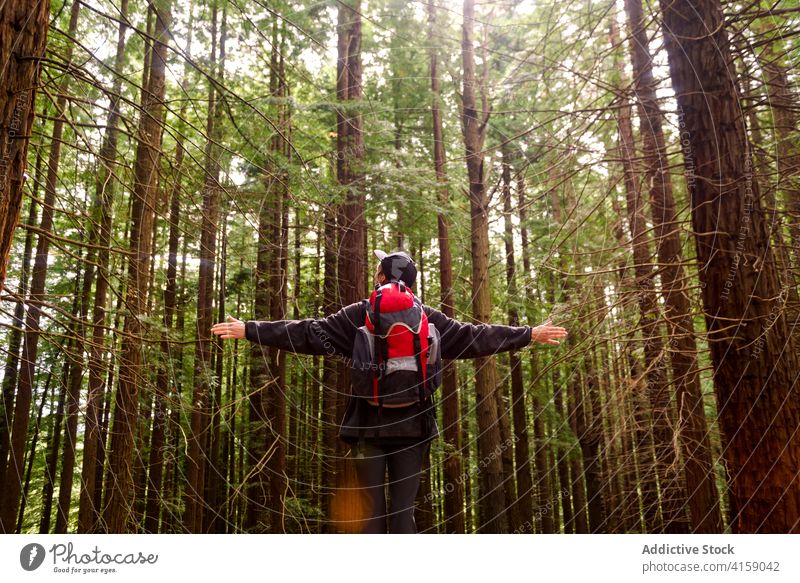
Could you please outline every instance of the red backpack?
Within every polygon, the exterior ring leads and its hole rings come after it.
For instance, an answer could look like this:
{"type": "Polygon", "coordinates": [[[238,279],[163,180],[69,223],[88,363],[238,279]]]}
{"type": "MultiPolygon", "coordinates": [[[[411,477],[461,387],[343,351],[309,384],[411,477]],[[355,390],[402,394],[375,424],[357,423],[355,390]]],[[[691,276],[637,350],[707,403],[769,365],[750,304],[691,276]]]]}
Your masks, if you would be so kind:
{"type": "Polygon", "coordinates": [[[369,298],[364,325],[358,328],[353,348],[351,371],[353,395],[369,400],[378,405],[416,401],[423,404],[441,384],[441,357],[439,332],[433,324],[429,323],[420,300],[401,282],[392,282],[376,288],[369,298]]]}

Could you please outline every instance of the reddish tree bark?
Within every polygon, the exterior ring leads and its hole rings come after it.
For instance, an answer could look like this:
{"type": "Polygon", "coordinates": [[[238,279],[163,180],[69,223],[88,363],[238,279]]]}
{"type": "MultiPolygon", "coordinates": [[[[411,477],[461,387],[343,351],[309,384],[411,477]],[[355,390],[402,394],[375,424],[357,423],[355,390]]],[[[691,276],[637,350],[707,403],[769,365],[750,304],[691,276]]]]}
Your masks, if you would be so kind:
{"type": "Polygon", "coordinates": [[[119,387],[116,395],[103,517],[108,532],[117,533],[127,531],[132,481],[131,459],[138,408],[139,388],[147,376],[141,361],[142,334],[144,327],[138,316],[145,310],[149,270],[151,258],[148,253],[154,224],[154,210],[157,193],[158,161],[160,156],[163,125],[165,82],[165,67],[170,17],[170,0],[159,0],[152,5],[155,11],[155,39],[149,68],[148,83],[142,91],[142,112],[137,137],[137,147],[134,165],[134,181],[131,230],[126,299],[126,313],[119,374],[119,387]]]}
{"type": "MultiPolygon", "coordinates": [[[[792,87],[790,79],[790,68],[785,62],[780,37],[765,43],[763,50],[758,55],[758,59],[766,75],[766,86],[776,145],[776,164],[778,172],[777,192],[782,196],[788,220],[789,233],[794,256],[794,270],[800,269],[800,128],[796,111],[797,91],[792,87]]],[[[766,17],[761,19],[760,34],[777,37],[772,18],[766,17]]],[[[770,8],[763,1],[765,11],[770,8]]]]}
{"type": "MultiPolygon", "coordinates": [[[[362,99],[361,24],[361,0],[340,3],[338,10],[337,107],[337,180],[345,192],[344,202],[340,205],[337,215],[338,241],[338,285],[340,302],[345,305],[361,300],[367,291],[367,283],[365,279],[366,265],[364,208],[365,203],[362,183],[364,153],[363,123],[362,116],[358,108],[362,99]]],[[[348,457],[343,443],[338,439],[337,446],[338,467],[337,472],[339,494],[343,495],[340,507],[341,517],[347,520],[358,519],[356,500],[351,489],[357,482],[352,460],[348,457]]],[[[341,361],[338,366],[338,388],[337,419],[343,418],[350,383],[348,367],[341,361]]],[[[340,528],[351,529],[356,522],[340,522],[340,528]]]]}
{"type": "MultiPolygon", "coordinates": [[[[644,183],[649,185],[652,221],[655,226],[655,244],[660,265],[664,314],[669,340],[667,350],[670,358],[679,423],[674,432],[678,434],[683,456],[683,476],[674,476],[685,485],[693,532],[710,533],[722,531],[722,521],[697,366],[697,351],[683,265],[682,248],[677,221],[665,141],[648,43],[648,35],[641,0],[625,0],[631,37],[630,44],[645,164],[644,183]]],[[[659,414],[655,427],[668,426],[661,430],[671,442],[669,423],[659,414]]],[[[666,531],[671,531],[671,519],[666,518],[666,531]]],[[[665,393],[659,399],[666,404],[670,399],[665,393]]],[[[674,515],[678,509],[666,507],[666,511],[674,515]]],[[[677,526],[677,532],[684,531],[684,526],[677,526]]]]}
{"type": "MultiPolygon", "coordinates": [[[[27,161],[28,142],[35,114],[34,107],[40,69],[39,61],[44,55],[47,39],[50,11],[50,0],[38,1],[33,7],[26,0],[8,0],[0,6],[0,85],[3,89],[0,99],[0,290],[5,282],[8,259],[21,208],[27,161]]],[[[7,523],[9,531],[13,528],[11,522],[3,523],[0,518],[0,533],[6,532],[2,525],[7,523]]],[[[4,465],[6,460],[1,458],[0,465],[4,465]]]]}
{"type": "Polygon", "coordinates": [[[48,392],[52,378],[52,371],[48,371],[37,414],[34,432],[31,440],[24,486],[22,493],[22,499],[17,520],[16,531],[22,533],[22,525],[29,493],[32,471],[36,456],[36,452],[41,426],[41,422],[45,405],[47,404],[48,392]]]}
{"type": "Polygon", "coordinates": [[[725,456],[730,481],[731,523],[734,532],[800,532],[800,481],[797,476],[800,459],[800,404],[797,385],[800,366],[785,317],[779,309],[782,295],[757,180],[753,180],[750,148],[739,106],[728,37],[719,0],[662,0],[664,39],[678,111],[699,270],[725,456]]]}
{"type": "MultiPolygon", "coordinates": [[[[0,488],[4,483],[5,479],[6,463],[8,457],[11,422],[13,415],[14,399],[18,378],[18,370],[20,359],[20,353],[25,315],[25,308],[22,300],[26,297],[29,286],[30,272],[33,243],[33,231],[30,227],[26,230],[20,278],[20,285],[17,294],[21,300],[16,302],[14,310],[13,323],[14,327],[9,331],[7,343],[7,355],[2,385],[2,402],[0,402],[0,488]]],[[[33,197],[31,197],[26,225],[33,226],[36,221],[38,204],[34,199],[38,198],[38,186],[41,182],[42,158],[42,148],[38,148],[36,166],[33,197]]]]}
{"type": "Polygon", "coordinates": [[[623,161],[627,216],[631,235],[631,246],[633,251],[635,282],[639,312],[639,322],[636,327],[642,331],[646,367],[644,374],[652,417],[652,433],[656,456],[651,459],[649,449],[643,452],[642,461],[644,497],[646,501],[645,514],[649,531],[681,532],[686,530],[685,520],[678,512],[682,505],[681,496],[677,494],[680,484],[674,474],[674,452],[671,448],[672,440],[669,428],[669,400],[666,391],[666,373],[663,361],[664,349],[659,327],[658,307],[653,280],[654,274],[650,264],[649,239],[647,235],[637,174],[634,164],[636,157],[629,107],[624,103],[619,114],[619,149],[623,161]],[[658,478],[663,484],[660,499],[656,483],[658,478]]]}
{"type": "MultiPolygon", "coordinates": [[[[119,106],[121,87],[121,77],[116,75],[109,97],[109,111],[102,145],[98,155],[94,205],[92,211],[95,239],[100,248],[97,257],[97,268],[92,317],[92,337],[89,347],[89,386],[86,409],[78,525],[78,533],[94,532],[99,516],[99,509],[94,502],[94,494],[97,487],[97,469],[98,451],[101,446],[100,414],[104,397],[103,383],[106,372],[104,363],[106,306],[108,287],[109,246],[116,178],[114,172],[116,161],[120,114],[119,106]]],[[[120,7],[120,19],[114,68],[117,73],[121,71],[124,59],[127,10],[128,0],[122,0],[120,7]]]]}
{"type": "MultiPolygon", "coordinates": [[[[478,110],[476,102],[476,79],[473,41],[474,29],[474,0],[465,0],[462,30],[462,62],[463,70],[462,121],[469,185],[469,194],[471,214],[472,294],[472,310],[474,320],[478,323],[488,323],[491,319],[491,301],[489,276],[488,201],[485,184],[483,152],[486,124],[488,120],[487,101],[485,94],[482,109],[478,110]]],[[[494,357],[482,357],[475,359],[476,377],[476,402],[478,421],[478,446],[481,459],[489,460],[479,477],[481,488],[480,523],[477,530],[486,533],[504,533],[508,530],[505,495],[503,487],[503,469],[500,457],[491,453],[501,444],[496,394],[496,373],[494,357]]]]}
{"type": "MultiPolygon", "coordinates": [[[[66,75],[59,85],[56,112],[57,119],[54,123],[45,189],[45,198],[33,271],[22,360],[10,444],[10,453],[5,476],[5,485],[0,507],[0,533],[12,532],[15,525],[22,483],[24,446],[26,442],[39,341],[41,312],[40,303],[44,300],[50,240],[49,236],[53,226],[55,192],[60,158],[66,100],[67,80],[66,75]]],[[[9,168],[10,173],[20,172],[19,176],[11,176],[8,203],[16,206],[12,214],[15,225],[19,211],[19,202],[15,202],[10,198],[21,188],[24,163],[19,162],[9,168]]],[[[76,2],[71,6],[69,30],[74,37],[80,5],[76,2]]],[[[12,24],[7,19],[27,19],[28,14],[15,12],[21,8],[11,5],[2,22],[12,24]]],[[[7,160],[19,155],[28,148],[26,142],[23,149],[18,148],[24,144],[17,144],[7,152],[7,160]]],[[[30,43],[29,35],[37,35],[36,29],[27,29],[24,20],[19,28],[29,31],[22,38],[30,43]]],[[[64,60],[71,62],[73,45],[69,43],[64,60]]],[[[6,261],[4,256],[0,264],[0,275],[4,281],[6,261]]],[[[22,116],[22,100],[13,106],[20,109],[15,115],[22,116]]],[[[28,114],[28,134],[33,118],[33,109],[28,114]]],[[[9,30],[3,38],[16,38],[16,33],[9,30]]],[[[15,131],[13,119],[8,131],[15,131]]],[[[10,80],[12,84],[20,81],[11,76],[10,80]]],[[[47,18],[45,14],[43,27],[47,28],[47,18]]],[[[4,184],[9,178],[3,177],[4,184]]],[[[11,239],[11,230],[7,237],[11,239]]],[[[16,60],[9,57],[16,65],[16,60]]]]}

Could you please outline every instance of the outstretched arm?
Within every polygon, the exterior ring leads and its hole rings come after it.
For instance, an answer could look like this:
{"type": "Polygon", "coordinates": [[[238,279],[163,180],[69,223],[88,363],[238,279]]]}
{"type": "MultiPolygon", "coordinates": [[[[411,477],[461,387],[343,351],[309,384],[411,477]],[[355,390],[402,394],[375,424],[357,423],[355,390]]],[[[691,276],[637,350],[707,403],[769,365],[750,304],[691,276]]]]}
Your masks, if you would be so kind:
{"type": "Polygon", "coordinates": [[[448,317],[438,310],[426,306],[426,312],[430,322],[434,324],[441,333],[442,359],[462,359],[479,357],[522,348],[532,342],[559,344],[557,338],[563,338],[568,334],[564,328],[552,326],[549,320],[545,324],[536,327],[524,326],[513,326],[463,323],[448,317]]]}
{"type": "Polygon", "coordinates": [[[350,357],[357,328],[364,324],[364,308],[362,303],[354,303],[325,318],[317,319],[262,321],[256,320],[240,321],[229,316],[227,322],[215,324],[211,332],[223,338],[242,338],[259,344],[271,346],[295,353],[350,357]]]}

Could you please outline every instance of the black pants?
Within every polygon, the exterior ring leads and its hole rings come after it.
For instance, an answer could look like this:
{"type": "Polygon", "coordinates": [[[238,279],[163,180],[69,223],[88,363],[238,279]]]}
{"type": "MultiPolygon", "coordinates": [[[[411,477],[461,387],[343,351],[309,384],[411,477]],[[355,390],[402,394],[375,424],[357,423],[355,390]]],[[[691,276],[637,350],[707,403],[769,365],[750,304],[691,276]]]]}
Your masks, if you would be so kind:
{"type": "Polygon", "coordinates": [[[414,505],[420,481],[422,465],[428,454],[430,446],[430,440],[420,443],[405,445],[384,445],[367,439],[361,452],[363,456],[354,457],[360,492],[366,502],[366,509],[369,515],[365,519],[361,533],[387,533],[387,517],[389,533],[417,533],[414,517],[414,505]],[[385,476],[388,468],[389,503],[388,512],[385,491],[385,476]]]}

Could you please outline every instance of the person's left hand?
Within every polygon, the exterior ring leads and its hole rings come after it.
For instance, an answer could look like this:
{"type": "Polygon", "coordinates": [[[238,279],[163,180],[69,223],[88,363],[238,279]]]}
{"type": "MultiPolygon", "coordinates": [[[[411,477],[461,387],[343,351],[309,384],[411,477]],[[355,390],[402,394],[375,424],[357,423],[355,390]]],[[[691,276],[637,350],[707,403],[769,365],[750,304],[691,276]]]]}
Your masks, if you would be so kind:
{"type": "Polygon", "coordinates": [[[211,332],[219,336],[223,339],[233,338],[234,339],[245,339],[245,323],[229,315],[228,314],[226,322],[214,324],[211,329],[211,332]]]}
{"type": "Polygon", "coordinates": [[[552,322],[549,318],[544,324],[532,328],[531,337],[531,343],[535,342],[560,345],[560,343],[557,338],[565,338],[568,334],[565,328],[552,325],[552,322]]]}

